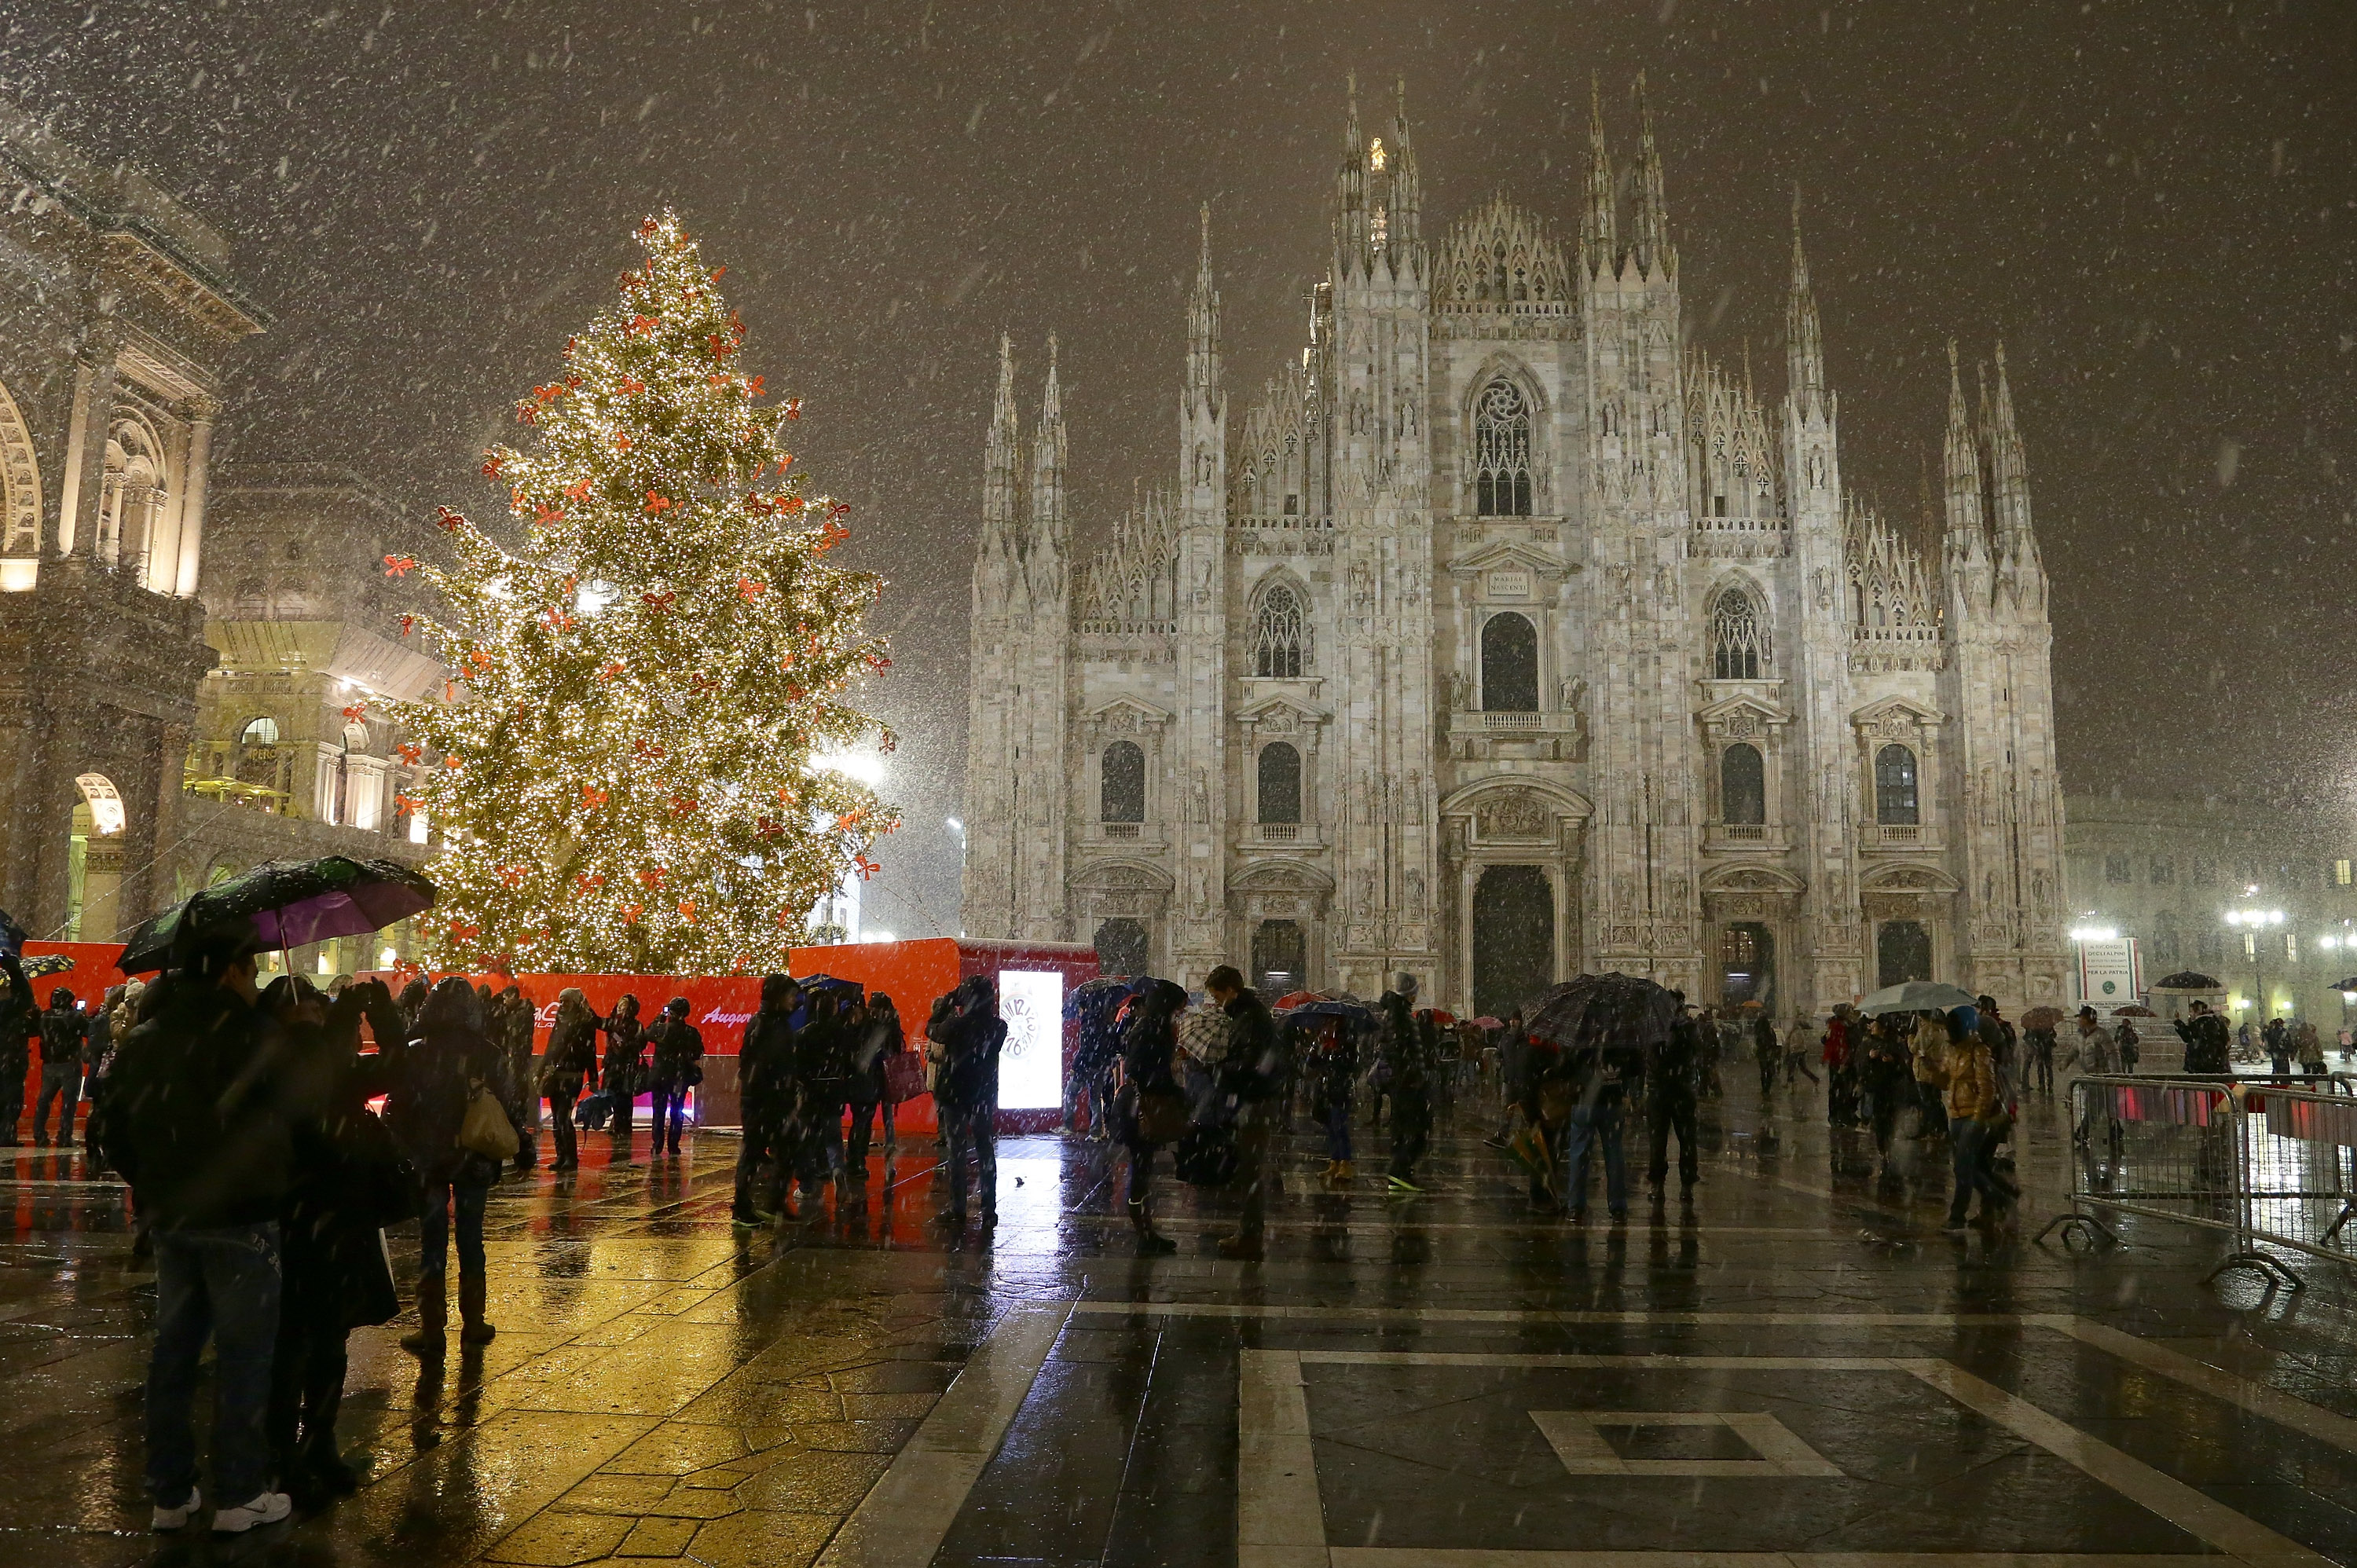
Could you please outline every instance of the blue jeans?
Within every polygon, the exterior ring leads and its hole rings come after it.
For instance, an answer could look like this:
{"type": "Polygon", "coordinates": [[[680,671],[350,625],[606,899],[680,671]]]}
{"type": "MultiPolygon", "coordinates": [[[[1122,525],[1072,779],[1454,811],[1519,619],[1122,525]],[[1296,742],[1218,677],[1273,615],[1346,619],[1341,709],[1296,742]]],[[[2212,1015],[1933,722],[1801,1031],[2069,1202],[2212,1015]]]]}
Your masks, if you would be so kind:
{"type": "Polygon", "coordinates": [[[950,1213],[962,1218],[967,1212],[967,1182],[966,1155],[970,1151],[976,1158],[979,1191],[985,1213],[995,1216],[996,1186],[994,1112],[986,1106],[952,1110],[942,1116],[947,1140],[943,1159],[949,1169],[951,1192],[950,1213]]]}
{"type": "Polygon", "coordinates": [[[486,1272],[483,1227],[489,1186],[447,1181],[426,1183],[420,1223],[420,1277],[442,1275],[447,1270],[450,1222],[448,1211],[455,1202],[457,1217],[457,1247],[461,1278],[482,1277],[486,1272]]]}
{"type": "Polygon", "coordinates": [[[158,1227],[154,1231],[159,1306],[145,1394],[146,1478],[151,1499],[161,1508],[184,1505],[199,1477],[192,1408],[199,1356],[209,1336],[216,1346],[216,1384],[212,1455],[218,1500],[223,1507],[242,1504],[267,1489],[273,1467],[266,1423],[282,1282],[278,1225],[274,1222],[181,1230],[158,1227]]]}
{"type": "Polygon", "coordinates": [[[1328,1106],[1326,1122],[1329,1158],[1340,1163],[1352,1160],[1351,1126],[1351,1103],[1346,1093],[1338,1097],[1328,1106]]]}
{"type": "Polygon", "coordinates": [[[1566,1206],[1576,1214],[1586,1208],[1587,1162],[1592,1144],[1600,1143],[1605,1172],[1608,1208],[1615,1215],[1624,1214],[1628,1208],[1627,1177],[1622,1135],[1623,1108],[1618,1101],[1601,1102],[1592,1109],[1577,1105],[1569,1113],[1566,1129],[1565,1169],[1566,1206]]]}
{"type": "Polygon", "coordinates": [[[676,1155],[683,1124],[683,1111],[687,1086],[659,1084],[651,1086],[650,1112],[651,1126],[651,1156],[668,1151],[676,1155]],[[666,1116],[668,1116],[668,1132],[666,1135],[666,1116]]]}

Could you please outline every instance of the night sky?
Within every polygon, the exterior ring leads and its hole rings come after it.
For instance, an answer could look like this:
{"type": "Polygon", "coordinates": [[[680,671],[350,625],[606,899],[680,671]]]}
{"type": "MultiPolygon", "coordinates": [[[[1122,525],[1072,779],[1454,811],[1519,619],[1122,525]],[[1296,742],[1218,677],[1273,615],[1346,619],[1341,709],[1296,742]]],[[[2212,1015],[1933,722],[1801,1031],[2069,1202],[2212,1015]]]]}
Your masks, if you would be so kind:
{"type": "Polygon", "coordinates": [[[92,156],[139,163],[232,239],[240,280],[277,322],[246,354],[223,433],[227,457],[345,463],[423,515],[441,500],[495,515],[476,456],[633,256],[630,228],[668,203],[699,233],[751,330],[747,368],[807,398],[802,453],[820,485],[853,501],[856,563],[887,571],[896,665],[873,704],[905,733],[889,784],[909,826],[884,847],[871,917],[904,933],[954,928],[955,847],[942,829],[962,775],[967,577],[998,331],[1016,336],[1029,417],[1049,332],[1060,333],[1079,534],[1092,546],[1140,479],[1168,476],[1197,203],[1211,202],[1233,418],[1301,340],[1304,291],[1322,274],[1347,70],[1382,111],[1405,75],[1432,236],[1495,191],[1576,234],[1590,72],[1600,73],[1616,153],[1634,150],[1633,77],[1648,71],[1692,335],[1726,359],[1751,343],[1765,392],[1778,394],[1791,188],[1798,180],[1851,486],[1912,522],[1943,425],[1947,337],[1975,357],[2006,340],[2052,594],[2062,767],[2071,789],[2311,799],[2341,811],[2352,792],[2350,516],[2357,439],[2357,8],[2323,0],[1957,4],[1408,4],[1062,5],[894,4],[416,5],[107,2],[12,6],[0,37],[0,88],[92,156]]]}

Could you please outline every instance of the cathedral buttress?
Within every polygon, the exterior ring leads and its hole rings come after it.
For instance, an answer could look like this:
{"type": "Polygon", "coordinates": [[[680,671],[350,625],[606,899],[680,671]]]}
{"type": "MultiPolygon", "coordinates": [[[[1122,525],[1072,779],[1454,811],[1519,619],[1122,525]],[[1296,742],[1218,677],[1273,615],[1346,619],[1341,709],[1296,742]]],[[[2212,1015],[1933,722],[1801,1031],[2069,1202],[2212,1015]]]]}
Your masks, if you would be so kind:
{"type": "Polygon", "coordinates": [[[1182,983],[1199,984],[1211,967],[1231,961],[1227,886],[1229,807],[1226,577],[1227,421],[1219,333],[1219,299],[1211,270],[1209,208],[1202,208],[1199,268],[1188,306],[1188,344],[1178,414],[1178,606],[1171,790],[1180,804],[1176,837],[1173,967],[1182,983]]]}

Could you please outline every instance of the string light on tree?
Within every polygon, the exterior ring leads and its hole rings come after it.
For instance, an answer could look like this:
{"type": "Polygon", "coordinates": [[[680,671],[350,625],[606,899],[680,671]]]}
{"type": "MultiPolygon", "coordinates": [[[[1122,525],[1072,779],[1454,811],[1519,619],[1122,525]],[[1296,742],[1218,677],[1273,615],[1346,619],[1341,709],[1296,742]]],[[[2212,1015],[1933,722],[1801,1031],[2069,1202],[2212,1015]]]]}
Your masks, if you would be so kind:
{"type": "Polygon", "coordinates": [[[427,932],[437,965],[572,972],[733,973],[778,968],[813,904],[849,874],[872,875],[875,839],[899,825],[868,784],[821,761],[869,743],[888,753],[895,737],[845,699],[853,685],[889,666],[883,641],[864,628],[882,579],[826,565],[848,508],[805,489],[784,436],[801,414],[799,400],[766,403],[763,379],[742,371],[743,328],[694,242],[668,212],[637,231],[646,261],[619,277],[617,301],[565,345],[564,372],[516,404],[524,445],[488,450],[481,473],[502,488],[521,543],[512,551],[449,508],[437,520],[455,545],[455,565],[387,557],[388,572],[415,571],[439,592],[447,610],[404,626],[448,666],[447,702],[402,703],[397,715],[438,759],[404,802],[443,828],[446,849],[432,869],[443,895],[427,932]]]}

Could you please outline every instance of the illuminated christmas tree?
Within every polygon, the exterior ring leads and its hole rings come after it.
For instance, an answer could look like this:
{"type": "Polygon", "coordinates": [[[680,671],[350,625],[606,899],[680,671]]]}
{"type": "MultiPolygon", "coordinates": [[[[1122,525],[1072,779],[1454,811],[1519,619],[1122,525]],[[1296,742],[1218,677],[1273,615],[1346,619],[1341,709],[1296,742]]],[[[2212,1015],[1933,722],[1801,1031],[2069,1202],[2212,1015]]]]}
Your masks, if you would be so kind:
{"type": "Polygon", "coordinates": [[[425,925],[440,966],[570,972],[734,972],[780,968],[813,903],[852,872],[868,875],[873,838],[899,825],[869,789],[819,759],[891,734],[843,700],[850,684],[889,661],[862,624],[882,580],[824,564],[848,509],[824,497],[808,497],[783,438],[800,414],[798,399],[765,404],[763,379],[742,369],[743,328],[690,238],[668,212],[638,230],[646,262],[620,277],[618,300],[565,346],[564,372],[517,404],[526,449],[490,448],[481,471],[505,489],[518,542],[512,549],[445,507],[457,564],[449,569],[389,555],[388,572],[418,571],[440,594],[447,613],[404,623],[452,671],[446,702],[401,703],[397,715],[416,741],[404,756],[428,774],[402,804],[428,813],[446,846],[430,869],[443,897],[425,925]]]}

